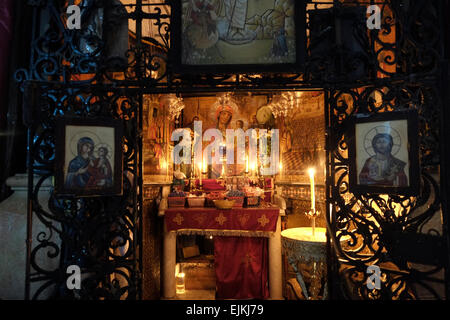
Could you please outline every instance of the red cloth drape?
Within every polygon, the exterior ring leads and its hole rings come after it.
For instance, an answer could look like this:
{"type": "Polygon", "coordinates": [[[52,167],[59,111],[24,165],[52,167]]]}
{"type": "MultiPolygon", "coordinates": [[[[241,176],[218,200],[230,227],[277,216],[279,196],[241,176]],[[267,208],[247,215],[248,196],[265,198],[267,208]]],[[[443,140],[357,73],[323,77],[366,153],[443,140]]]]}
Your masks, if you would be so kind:
{"type": "Polygon", "coordinates": [[[269,298],[268,282],[268,242],[267,238],[245,237],[214,237],[214,244],[215,265],[216,279],[216,299],[265,299],[269,298]]]}

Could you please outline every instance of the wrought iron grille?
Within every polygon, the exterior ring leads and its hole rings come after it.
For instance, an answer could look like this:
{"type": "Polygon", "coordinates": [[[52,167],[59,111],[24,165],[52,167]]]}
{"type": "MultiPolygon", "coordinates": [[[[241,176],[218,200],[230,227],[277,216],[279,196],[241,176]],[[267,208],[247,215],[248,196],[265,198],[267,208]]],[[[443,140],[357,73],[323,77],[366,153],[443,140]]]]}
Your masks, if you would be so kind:
{"type": "Polygon", "coordinates": [[[335,297],[341,294],[348,298],[379,299],[423,298],[419,285],[435,298],[444,298],[449,287],[446,280],[448,254],[446,230],[427,230],[427,222],[441,214],[446,224],[447,208],[442,205],[439,168],[444,165],[440,156],[442,91],[440,64],[443,57],[443,1],[407,0],[363,0],[305,1],[306,11],[305,22],[307,55],[300,72],[288,73],[260,72],[253,74],[177,74],[172,69],[171,28],[173,1],[133,0],[81,0],[83,31],[68,29],[65,24],[66,7],[74,1],[46,0],[28,0],[33,9],[33,40],[29,68],[16,71],[16,78],[24,92],[26,109],[25,119],[29,128],[28,158],[29,188],[29,225],[26,293],[37,299],[46,296],[66,299],[137,299],[141,298],[142,244],[140,229],[142,210],[142,100],[144,94],[220,91],[299,90],[317,89],[325,92],[327,134],[327,199],[330,246],[330,266],[335,297]],[[347,121],[352,114],[387,112],[405,108],[418,110],[420,118],[420,138],[421,184],[419,196],[410,198],[400,196],[354,195],[348,192],[347,121]],[[80,198],[51,196],[47,206],[40,202],[39,191],[45,179],[54,177],[55,119],[59,114],[87,118],[103,116],[122,120],[125,127],[124,180],[124,196],[118,197],[80,198]],[[78,263],[83,271],[82,289],[77,291],[66,290],[67,266],[78,263]],[[368,290],[366,268],[374,263],[382,266],[382,290],[368,290]],[[367,6],[375,4],[381,9],[381,29],[368,30],[364,16],[367,6]],[[36,216],[49,229],[31,242],[32,216],[36,216]],[[40,266],[41,256],[58,261],[55,268],[47,270],[40,266]],[[118,39],[124,30],[128,41],[124,52],[117,52],[118,39]],[[345,242],[338,241],[345,236],[351,239],[345,242]],[[432,249],[438,256],[428,256],[432,249]],[[413,250],[420,243],[422,250],[413,250]]]}

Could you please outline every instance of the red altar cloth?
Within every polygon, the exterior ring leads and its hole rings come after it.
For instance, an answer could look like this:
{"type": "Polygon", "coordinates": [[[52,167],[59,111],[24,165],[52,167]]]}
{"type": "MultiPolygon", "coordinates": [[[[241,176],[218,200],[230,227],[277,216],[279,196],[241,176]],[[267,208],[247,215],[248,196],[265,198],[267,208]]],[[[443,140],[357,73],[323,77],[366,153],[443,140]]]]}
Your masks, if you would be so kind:
{"type": "Polygon", "coordinates": [[[214,244],[215,267],[216,279],[216,299],[265,299],[269,298],[268,278],[268,238],[240,237],[214,237],[214,244]]]}
{"type": "Polygon", "coordinates": [[[219,235],[262,236],[269,236],[271,232],[275,231],[279,212],[279,208],[275,206],[260,208],[235,208],[227,210],[221,210],[214,208],[170,208],[165,210],[165,222],[167,231],[186,231],[185,233],[199,234],[206,233],[219,235]]]}
{"type": "Polygon", "coordinates": [[[279,208],[275,206],[269,206],[260,208],[235,208],[228,210],[220,210],[213,208],[170,208],[165,211],[166,230],[181,233],[207,233],[226,236],[215,236],[214,241],[214,246],[216,281],[216,299],[265,299],[269,297],[268,280],[268,241],[266,237],[276,230],[279,208]]]}

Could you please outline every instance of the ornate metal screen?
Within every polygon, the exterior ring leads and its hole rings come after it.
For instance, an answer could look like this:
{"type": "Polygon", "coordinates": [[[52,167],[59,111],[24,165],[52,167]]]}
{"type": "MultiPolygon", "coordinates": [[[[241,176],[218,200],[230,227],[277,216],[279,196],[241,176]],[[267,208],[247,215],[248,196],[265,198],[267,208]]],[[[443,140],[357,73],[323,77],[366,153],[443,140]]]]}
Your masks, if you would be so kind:
{"type": "Polygon", "coordinates": [[[26,296],[37,299],[45,297],[77,299],[137,299],[141,298],[142,270],[142,238],[140,233],[142,206],[142,102],[143,94],[217,91],[300,90],[314,89],[325,91],[327,122],[327,200],[330,243],[329,252],[330,279],[334,295],[357,299],[444,297],[448,286],[445,280],[448,248],[446,229],[436,230],[427,227],[427,223],[440,215],[447,221],[447,209],[442,204],[439,170],[443,164],[440,156],[441,130],[440,115],[442,106],[440,65],[443,55],[442,1],[407,0],[363,1],[305,1],[306,16],[295,17],[305,22],[306,57],[299,72],[287,73],[266,72],[223,74],[186,74],[174,72],[171,39],[173,1],[117,0],[86,0],[77,2],[81,9],[81,30],[67,28],[67,8],[73,1],[41,0],[28,2],[33,9],[33,40],[29,70],[17,70],[16,77],[25,94],[25,119],[29,128],[28,160],[29,186],[29,223],[26,296]],[[419,130],[421,185],[418,197],[367,194],[356,196],[348,191],[348,121],[352,114],[387,112],[405,108],[418,110],[420,122],[419,130]],[[64,197],[51,194],[48,203],[42,203],[38,193],[45,180],[55,175],[55,118],[62,115],[87,119],[100,116],[121,120],[124,126],[124,194],[116,197],[64,197]],[[368,290],[366,283],[368,266],[374,263],[382,269],[381,290],[368,290]],[[67,266],[80,265],[83,280],[81,290],[68,290],[66,284],[68,277],[67,266]],[[375,4],[381,9],[381,28],[369,30],[366,24],[366,8],[375,4]],[[32,239],[33,216],[48,229],[32,239]],[[51,269],[42,268],[42,259],[56,261],[51,269]]]}

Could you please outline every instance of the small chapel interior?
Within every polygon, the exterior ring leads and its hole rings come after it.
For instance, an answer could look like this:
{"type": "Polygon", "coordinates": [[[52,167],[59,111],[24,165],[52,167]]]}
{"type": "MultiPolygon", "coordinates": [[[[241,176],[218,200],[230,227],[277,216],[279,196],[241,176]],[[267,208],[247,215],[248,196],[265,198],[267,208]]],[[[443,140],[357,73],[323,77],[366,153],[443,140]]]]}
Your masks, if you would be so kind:
{"type": "Polygon", "coordinates": [[[441,299],[450,297],[448,191],[450,152],[445,137],[449,135],[448,121],[450,36],[448,22],[450,0],[75,0],[24,1],[0,0],[0,29],[10,29],[0,41],[0,76],[0,89],[4,89],[5,101],[0,103],[0,174],[0,236],[4,245],[0,255],[0,300],[14,299],[101,300],[172,300],[234,301],[291,300],[386,300],[441,299]]]}
{"type": "MultiPolygon", "coordinates": [[[[176,281],[176,299],[270,299],[269,285],[284,299],[299,299],[304,297],[294,269],[290,266],[287,258],[282,254],[280,232],[301,231],[306,240],[315,237],[318,244],[325,248],[325,130],[324,97],[322,91],[227,92],[196,94],[146,95],[144,102],[144,153],[144,194],[148,199],[152,198],[152,184],[166,184],[159,196],[159,213],[163,212],[164,217],[155,217],[152,211],[147,212],[147,217],[156,232],[145,232],[145,237],[154,237],[143,243],[150,244],[155,252],[159,252],[161,264],[147,268],[150,273],[161,270],[161,297],[172,296],[163,290],[172,281],[176,281]],[[278,130],[278,139],[279,156],[273,172],[265,172],[261,156],[254,157],[247,138],[241,163],[228,164],[227,149],[221,156],[219,164],[207,164],[206,153],[209,141],[204,138],[208,128],[215,128],[224,133],[230,129],[242,129],[244,133],[251,129],[260,134],[278,130]],[[249,229],[225,223],[213,227],[204,220],[214,219],[214,212],[225,212],[217,203],[221,201],[234,201],[228,212],[240,223],[253,219],[253,212],[275,209],[274,223],[280,218],[278,237],[272,236],[275,230],[265,229],[256,221],[249,229]],[[200,125],[203,142],[200,157],[196,157],[193,142],[191,149],[191,163],[174,164],[174,148],[179,141],[171,137],[176,129],[188,129],[194,142],[195,124],[200,125]],[[172,250],[167,249],[168,233],[168,219],[176,220],[172,250]],[[195,215],[197,211],[206,213],[189,225],[189,215],[195,215]],[[170,264],[169,270],[175,268],[175,276],[164,271],[170,264]]],[[[318,291],[316,295],[322,297],[324,284],[319,282],[315,284],[318,291]]],[[[308,285],[320,272],[313,270],[312,277],[304,280],[308,285]]],[[[320,268],[325,269],[323,261],[320,268]]],[[[311,267],[305,263],[304,268],[311,267]]]]}

